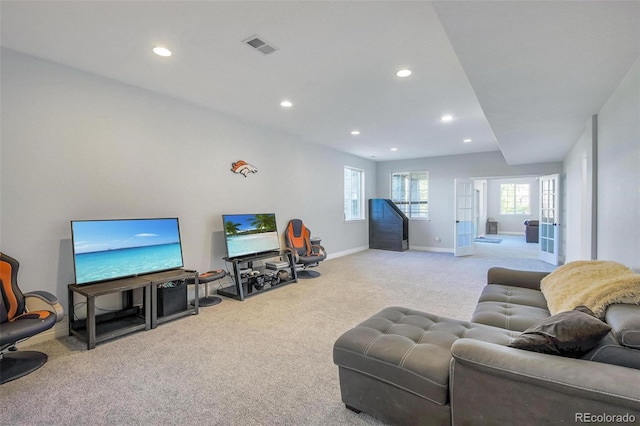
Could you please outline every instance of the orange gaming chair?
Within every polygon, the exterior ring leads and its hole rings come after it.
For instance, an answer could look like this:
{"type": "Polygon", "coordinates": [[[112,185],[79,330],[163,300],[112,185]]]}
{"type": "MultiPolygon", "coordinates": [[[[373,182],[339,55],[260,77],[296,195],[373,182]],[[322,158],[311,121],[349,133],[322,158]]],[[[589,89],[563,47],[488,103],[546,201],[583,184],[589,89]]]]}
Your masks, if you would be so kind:
{"type": "Polygon", "coordinates": [[[16,345],[17,343],[51,328],[63,317],[63,311],[55,296],[45,291],[22,293],[17,284],[17,276],[19,265],[17,260],[3,253],[0,253],[0,287],[1,291],[0,304],[0,384],[19,378],[34,371],[46,363],[47,355],[43,353],[34,351],[17,351],[16,345]],[[42,310],[29,310],[30,306],[43,305],[49,308],[42,310]]]}
{"type": "Polygon", "coordinates": [[[303,223],[300,219],[292,219],[287,226],[285,233],[285,242],[288,250],[293,252],[295,264],[299,270],[304,271],[308,268],[318,266],[319,262],[326,258],[326,252],[323,246],[319,244],[312,244],[311,232],[303,223]]]}

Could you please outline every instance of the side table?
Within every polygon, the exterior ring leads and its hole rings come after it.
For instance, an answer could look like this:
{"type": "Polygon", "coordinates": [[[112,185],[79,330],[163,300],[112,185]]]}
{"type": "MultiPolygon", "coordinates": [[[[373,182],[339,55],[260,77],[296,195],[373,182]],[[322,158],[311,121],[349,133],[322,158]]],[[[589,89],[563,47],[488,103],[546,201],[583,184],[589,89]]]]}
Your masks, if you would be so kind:
{"type": "Polygon", "coordinates": [[[494,221],[487,221],[486,226],[486,234],[497,234],[498,232],[498,222],[494,221]]]}

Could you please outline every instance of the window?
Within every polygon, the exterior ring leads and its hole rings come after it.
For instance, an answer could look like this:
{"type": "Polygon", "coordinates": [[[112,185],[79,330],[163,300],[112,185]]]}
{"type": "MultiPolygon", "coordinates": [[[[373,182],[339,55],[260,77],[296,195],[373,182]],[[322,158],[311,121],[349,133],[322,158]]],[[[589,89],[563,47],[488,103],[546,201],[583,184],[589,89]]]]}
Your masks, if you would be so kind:
{"type": "Polygon", "coordinates": [[[416,172],[392,173],[391,178],[391,200],[410,218],[429,219],[428,196],[428,185],[429,175],[427,171],[416,172]]]}
{"type": "Polygon", "coordinates": [[[357,220],[361,220],[365,219],[364,212],[364,171],[362,170],[349,167],[344,167],[344,215],[345,221],[357,220]]]}
{"type": "Polygon", "coordinates": [[[526,215],[530,214],[530,184],[516,184],[513,183],[509,184],[501,184],[500,189],[500,214],[519,214],[526,215]]]}

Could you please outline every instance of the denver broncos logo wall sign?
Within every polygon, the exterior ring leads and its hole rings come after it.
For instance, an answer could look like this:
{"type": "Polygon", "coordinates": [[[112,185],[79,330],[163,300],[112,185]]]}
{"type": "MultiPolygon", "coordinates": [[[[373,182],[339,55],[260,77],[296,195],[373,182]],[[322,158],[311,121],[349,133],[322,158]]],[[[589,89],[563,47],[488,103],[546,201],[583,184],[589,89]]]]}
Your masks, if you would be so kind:
{"type": "Polygon", "coordinates": [[[231,171],[237,174],[241,174],[242,175],[246,178],[249,173],[257,173],[258,171],[256,167],[242,160],[240,160],[232,163],[232,166],[231,171]]]}

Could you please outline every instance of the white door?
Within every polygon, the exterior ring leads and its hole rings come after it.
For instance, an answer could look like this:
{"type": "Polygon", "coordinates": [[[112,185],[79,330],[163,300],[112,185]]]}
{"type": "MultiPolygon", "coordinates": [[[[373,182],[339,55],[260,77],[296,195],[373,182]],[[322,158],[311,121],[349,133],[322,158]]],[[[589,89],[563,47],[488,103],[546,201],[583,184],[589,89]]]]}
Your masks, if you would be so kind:
{"type": "Polygon", "coordinates": [[[474,191],[473,182],[469,179],[454,179],[454,202],[455,216],[454,239],[455,243],[454,252],[454,256],[464,256],[473,254],[474,226],[474,191]]]}
{"type": "Polygon", "coordinates": [[[544,176],[540,178],[540,221],[539,226],[540,260],[554,265],[558,265],[558,256],[559,234],[560,227],[558,214],[560,210],[559,199],[560,191],[559,178],[558,174],[544,176]]]}

